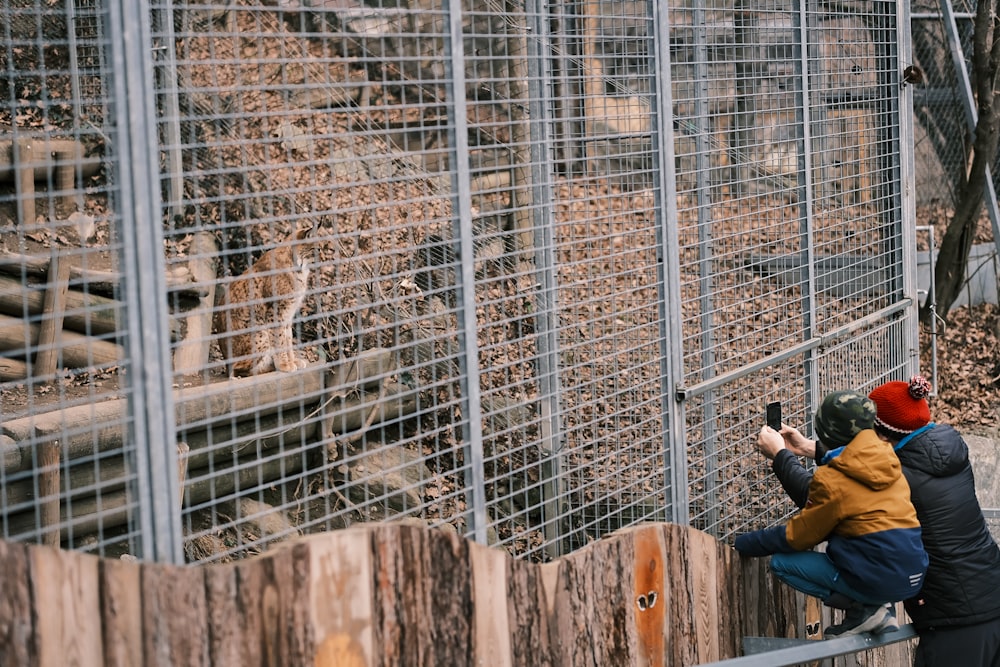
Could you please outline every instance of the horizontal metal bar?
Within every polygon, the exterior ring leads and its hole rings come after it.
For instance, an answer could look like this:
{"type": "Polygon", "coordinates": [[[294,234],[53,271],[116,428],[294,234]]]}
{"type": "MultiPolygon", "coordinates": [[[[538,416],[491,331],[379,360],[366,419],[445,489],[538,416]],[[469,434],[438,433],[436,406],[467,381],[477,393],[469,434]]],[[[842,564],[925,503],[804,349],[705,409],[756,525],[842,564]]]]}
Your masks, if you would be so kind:
{"type": "Polygon", "coordinates": [[[900,627],[897,631],[874,635],[866,633],[835,639],[796,642],[794,646],[767,652],[703,664],[704,667],[787,667],[806,662],[856,653],[916,638],[917,634],[911,623],[900,627]]]}
{"type": "Polygon", "coordinates": [[[824,335],[811,338],[780,352],[765,357],[734,370],[723,373],[703,382],[690,386],[679,385],[675,390],[675,400],[683,401],[697,396],[781,362],[789,358],[796,356],[846,337],[856,331],[888,318],[900,312],[905,311],[914,303],[909,296],[892,305],[880,310],[824,335]]]}
{"type": "MultiPolygon", "coordinates": [[[[911,20],[939,20],[943,18],[940,12],[917,12],[910,15],[911,20]]],[[[967,12],[956,12],[952,14],[955,18],[966,19],[973,19],[975,14],[967,12]]]]}

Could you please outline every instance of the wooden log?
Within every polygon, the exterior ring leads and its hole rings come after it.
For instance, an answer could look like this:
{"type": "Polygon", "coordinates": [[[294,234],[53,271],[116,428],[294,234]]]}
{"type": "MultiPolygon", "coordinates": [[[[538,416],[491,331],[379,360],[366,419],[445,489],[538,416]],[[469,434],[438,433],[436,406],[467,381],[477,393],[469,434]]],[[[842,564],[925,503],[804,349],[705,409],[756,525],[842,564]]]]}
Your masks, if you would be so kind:
{"type": "Polygon", "coordinates": [[[13,169],[16,194],[19,206],[19,221],[22,228],[32,227],[35,223],[36,210],[34,180],[34,150],[30,139],[20,139],[14,142],[13,150],[15,157],[13,161],[13,169]]]}
{"type": "Polygon", "coordinates": [[[521,560],[508,559],[506,566],[506,586],[508,590],[508,619],[510,650],[514,664],[528,664],[525,660],[527,655],[539,665],[558,665],[561,640],[557,633],[556,622],[556,592],[562,567],[558,561],[537,566],[521,560]]]}
{"type": "Polygon", "coordinates": [[[189,444],[183,442],[178,442],[177,447],[178,486],[178,495],[180,506],[183,507],[184,499],[184,491],[188,466],[188,457],[190,450],[189,444]]]}
{"type": "MultiPolygon", "coordinates": [[[[93,295],[102,295],[113,298],[118,292],[123,275],[119,272],[93,269],[71,265],[69,277],[72,283],[84,285],[87,293],[93,295]]],[[[20,280],[24,275],[42,280],[49,270],[50,258],[46,256],[32,255],[9,252],[0,252],[0,273],[4,273],[20,280]]],[[[166,284],[168,292],[187,301],[193,301],[195,306],[208,292],[207,286],[192,284],[192,275],[189,269],[179,268],[166,273],[166,284]]]]}
{"type": "MultiPolygon", "coordinates": [[[[373,529],[362,526],[355,530],[345,531],[341,540],[309,541],[309,573],[326,572],[327,576],[311,577],[314,587],[310,591],[307,610],[312,621],[316,647],[315,667],[366,667],[374,663],[374,644],[375,628],[370,624],[358,624],[358,619],[372,619],[374,594],[373,529]]],[[[490,661],[486,664],[501,664],[490,661]]]]}
{"type": "Polygon", "coordinates": [[[40,650],[37,663],[38,667],[64,667],[68,665],[103,665],[103,654],[98,571],[99,558],[49,548],[31,550],[31,584],[34,601],[40,613],[36,619],[40,650]]]}
{"type": "Polygon", "coordinates": [[[284,551],[285,557],[278,559],[256,559],[240,568],[237,595],[239,613],[234,620],[248,636],[254,637],[256,641],[246,643],[246,662],[239,664],[258,665],[266,667],[282,667],[286,665],[311,665],[313,643],[311,620],[307,616],[308,605],[302,603],[309,597],[311,582],[307,563],[302,562],[309,556],[306,548],[293,548],[284,551]]]}
{"type": "Polygon", "coordinates": [[[506,570],[507,557],[506,552],[496,549],[487,550],[471,549],[469,562],[475,606],[474,621],[474,632],[475,664],[488,664],[498,667],[514,667],[510,638],[511,634],[508,614],[492,614],[489,610],[504,608],[509,595],[507,583],[506,570]]]}
{"type": "MultiPolygon", "coordinates": [[[[209,667],[210,663],[207,649],[209,644],[204,576],[204,570],[197,568],[180,568],[148,563],[141,568],[143,665],[147,667],[175,667],[179,665],[194,667],[209,667]]],[[[251,636],[247,635],[246,641],[255,641],[251,636]]]]}
{"type": "MultiPolygon", "coordinates": [[[[101,531],[106,531],[126,524],[133,506],[126,491],[124,489],[101,494],[99,500],[96,496],[84,497],[72,503],[68,512],[66,504],[60,506],[59,520],[61,525],[60,536],[61,542],[66,542],[70,535],[69,523],[72,523],[72,535],[78,539],[94,534],[102,535],[101,531]]],[[[35,512],[29,511],[10,516],[7,523],[10,534],[16,536],[30,535],[36,530],[36,520],[35,512]]]]}
{"type": "Polygon", "coordinates": [[[214,312],[216,273],[216,259],[218,255],[218,247],[213,233],[199,232],[193,236],[189,250],[189,266],[191,274],[197,283],[208,286],[201,299],[198,307],[188,312],[186,319],[186,335],[174,353],[174,372],[181,374],[199,373],[207,364],[212,337],[212,320],[214,312]]]}
{"type": "Polygon", "coordinates": [[[272,414],[287,408],[316,403],[321,399],[325,380],[325,365],[317,364],[291,373],[276,372],[242,378],[237,378],[202,386],[178,389],[174,393],[178,431],[198,430],[214,422],[252,415],[272,414]]]}
{"type": "MultiPolygon", "coordinates": [[[[251,418],[236,422],[214,424],[203,430],[181,432],[190,450],[185,458],[188,471],[206,467],[216,461],[225,462],[250,452],[267,452],[280,445],[293,447],[306,439],[313,439],[317,432],[315,419],[303,421],[301,411],[295,410],[265,415],[257,419],[251,418]]],[[[316,406],[309,406],[308,411],[316,406]]]]}
{"type": "Polygon", "coordinates": [[[694,582],[691,570],[692,565],[689,553],[691,536],[689,531],[670,531],[663,533],[664,546],[667,557],[665,568],[676,581],[663,602],[667,606],[666,615],[672,620],[670,630],[665,645],[668,665],[696,665],[697,649],[695,645],[696,624],[693,614],[697,604],[692,587],[694,582]]]}
{"type": "Polygon", "coordinates": [[[354,398],[337,399],[324,409],[325,416],[323,430],[323,434],[339,434],[348,433],[360,429],[366,424],[380,424],[409,415],[416,410],[417,395],[411,390],[395,383],[387,384],[384,389],[384,396],[381,401],[373,394],[363,394],[354,398]],[[371,414],[374,408],[375,414],[371,414]]]}
{"type": "Polygon", "coordinates": [[[246,465],[248,458],[231,469],[220,469],[216,467],[189,470],[186,486],[186,501],[189,508],[202,504],[209,504],[232,494],[239,489],[257,489],[263,484],[269,485],[277,481],[302,472],[305,466],[301,452],[294,451],[288,454],[281,454],[253,465],[246,465]]]}
{"type": "MultiPolygon", "coordinates": [[[[98,335],[114,334],[125,320],[123,306],[116,300],[71,289],[66,296],[66,314],[64,320],[64,327],[81,334],[98,335]]],[[[21,281],[0,274],[0,312],[21,319],[27,313],[34,316],[40,315],[44,309],[44,294],[38,289],[27,289],[21,281]]]]}
{"type": "Polygon", "coordinates": [[[226,564],[205,568],[206,617],[208,633],[208,652],[211,665],[251,665],[248,654],[253,644],[246,642],[240,625],[234,621],[241,613],[238,597],[239,585],[238,579],[239,569],[234,565],[226,564]]]}
{"type": "MultiPolygon", "coordinates": [[[[279,446],[287,447],[318,438],[317,419],[302,419],[302,411],[293,409],[235,422],[217,422],[204,430],[184,431],[183,435],[190,448],[187,458],[189,470],[205,467],[216,461],[231,461],[234,454],[253,445],[253,452],[268,452],[279,446]]],[[[363,394],[349,399],[338,399],[323,409],[323,413],[336,424],[339,433],[351,432],[362,427],[377,397],[373,394],[363,394]]],[[[376,418],[379,423],[404,418],[417,410],[417,396],[400,385],[388,384],[376,418]]],[[[319,404],[302,408],[307,414],[315,411],[319,404]]]]}
{"type": "MultiPolygon", "coordinates": [[[[318,401],[323,382],[323,366],[314,366],[294,373],[275,373],[220,382],[204,387],[179,389],[174,391],[175,417],[178,433],[203,430],[213,423],[253,415],[266,415],[318,401]]],[[[30,448],[34,442],[46,439],[61,438],[68,459],[88,458],[99,452],[113,451],[122,447],[129,399],[122,398],[94,403],[90,403],[7,421],[0,424],[0,433],[18,441],[22,448],[30,448]]],[[[21,464],[28,467],[31,463],[30,451],[22,451],[21,464]]]]}
{"type": "MultiPolygon", "coordinates": [[[[554,621],[555,636],[569,638],[561,649],[563,659],[572,665],[585,664],[606,665],[639,663],[638,650],[630,629],[634,627],[637,604],[632,595],[633,581],[631,566],[635,558],[631,540],[603,540],[577,552],[573,567],[560,567],[555,594],[554,607],[557,611],[554,621]],[[583,619],[598,618],[605,619],[602,623],[576,623],[574,618],[583,619]]],[[[695,664],[692,662],[675,662],[667,664],[695,664]]]]}
{"type": "Polygon", "coordinates": [[[0,382],[7,382],[21,380],[27,378],[27,365],[24,361],[0,357],[0,382]]]}
{"type": "MultiPolygon", "coordinates": [[[[239,489],[257,488],[262,484],[274,483],[304,470],[303,454],[295,448],[273,459],[259,460],[281,445],[285,447],[294,446],[316,434],[317,421],[311,421],[288,433],[265,438],[250,437],[207,452],[196,450],[194,444],[204,448],[208,440],[189,437],[187,442],[192,452],[185,457],[188,467],[182,498],[187,507],[192,507],[231,495],[239,489]],[[233,451],[242,449],[243,455],[234,462],[233,451]],[[220,467],[225,462],[237,469],[234,475],[228,468],[220,467]]],[[[70,484],[82,488],[93,488],[90,484],[99,484],[101,502],[94,496],[78,495],[72,502],[72,515],[67,515],[64,504],[59,515],[60,522],[73,522],[73,535],[77,538],[123,525],[128,517],[128,502],[124,488],[125,472],[123,459],[102,460],[97,481],[93,465],[74,466],[70,471],[70,484]]],[[[35,517],[31,502],[32,484],[30,479],[13,482],[7,491],[9,506],[13,508],[19,505],[27,510],[10,516],[10,530],[17,534],[30,532],[35,517]]],[[[399,398],[405,388],[390,386],[380,404],[379,418],[384,421],[412,414],[417,408],[416,398],[411,392],[399,398]]],[[[370,413],[377,397],[363,396],[357,400],[345,402],[338,423],[348,430],[359,429],[370,413]]],[[[62,539],[67,540],[70,532],[64,527],[62,539]]],[[[252,428],[255,420],[249,420],[248,428],[252,428]]]]}
{"type": "Polygon", "coordinates": [[[662,532],[653,524],[637,529],[634,535],[634,585],[632,592],[636,602],[636,626],[639,645],[639,665],[666,665],[666,653],[665,638],[668,632],[667,621],[667,588],[664,579],[667,568],[667,557],[662,532]]]}
{"type": "Polygon", "coordinates": [[[718,563],[718,541],[703,533],[694,533],[688,532],[688,552],[690,559],[691,585],[693,606],[693,626],[692,646],[696,653],[696,664],[718,661],[721,657],[719,641],[720,634],[718,602],[719,598],[717,569],[718,563]]]}
{"type": "Polygon", "coordinates": [[[333,369],[330,386],[334,391],[373,387],[383,381],[387,376],[395,371],[396,365],[394,351],[386,348],[375,348],[362,351],[356,356],[344,359],[333,369]]]}
{"type": "MultiPolygon", "coordinates": [[[[89,496],[93,496],[123,489],[128,478],[124,455],[100,458],[98,465],[92,459],[80,461],[78,465],[70,465],[67,470],[60,471],[63,490],[63,502],[71,501],[75,502],[89,496]]],[[[6,511],[11,515],[31,509],[46,496],[36,494],[36,471],[14,474],[1,489],[6,503],[6,511]]],[[[53,441],[39,443],[37,448],[39,451],[52,445],[53,441]]]]}
{"type": "MultiPolygon", "coordinates": [[[[62,347],[57,350],[62,357],[64,366],[68,368],[85,368],[95,366],[113,365],[122,362],[125,358],[124,351],[119,345],[70,331],[62,331],[62,347]]],[[[0,350],[12,356],[21,356],[29,354],[39,344],[41,328],[39,324],[26,324],[23,320],[0,314],[0,350]]]]}
{"type": "Polygon", "coordinates": [[[101,157],[85,157],[83,144],[73,139],[59,139],[39,135],[19,139],[30,147],[30,151],[20,156],[20,165],[12,159],[13,142],[10,134],[0,137],[0,180],[10,180],[15,174],[17,168],[27,171],[34,180],[44,180],[55,177],[55,171],[60,163],[70,165],[84,177],[97,174],[102,165],[101,157]]]}
{"type": "Polygon", "coordinates": [[[35,625],[37,619],[35,607],[36,603],[32,598],[31,585],[32,576],[29,564],[31,551],[26,545],[0,540],[0,569],[3,573],[4,582],[0,589],[0,665],[37,665],[40,651],[39,638],[35,625]]]}
{"type": "MultiPolygon", "coordinates": [[[[318,420],[310,420],[268,437],[259,437],[260,420],[248,419],[238,428],[248,435],[241,440],[227,441],[224,447],[209,447],[209,442],[220,442],[218,432],[187,433],[188,451],[178,463],[186,466],[188,483],[181,488],[181,501],[190,507],[227,496],[239,489],[256,488],[262,483],[277,482],[304,469],[302,453],[293,447],[315,438],[318,420]],[[292,447],[287,454],[255,464],[261,457],[279,447],[292,447]],[[235,475],[220,467],[224,462],[239,468],[235,475]],[[233,463],[233,450],[244,453],[233,463]]],[[[125,491],[126,469],[124,459],[119,457],[103,459],[99,467],[92,465],[93,442],[88,440],[89,448],[78,442],[79,450],[73,451],[85,463],[70,467],[67,480],[68,496],[73,499],[71,514],[67,513],[65,504],[59,509],[58,521],[62,523],[61,540],[69,538],[68,524],[72,522],[73,535],[78,538],[124,525],[128,518],[129,502],[125,491]],[[92,489],[98,489],[100,496],[86,494],[92,489]],[[74,494],[72,489],[89,489],[81,494],[74,494]]],[[[8,483],[4,489],[8,507],[13,511],[7,524],[12,535],[31,533],[35,522],[33,480],[22,478],[8,483]]],[[[417,409],[416,396],[408,389],[390,384],[378,406],[378,422],[402,418],[417,409]]],[[[348,432],[359,428],[365,423],[377,401],[377,395],[364,395],[352,400],[338,400],[336,424],[348,432]]],[[[31,466],[30,443],[19,448],[9,440],[0,442],[11,451],[10,474],[25,461],[31,466]]],[[[106,429],[107,438],[121,446],[121,425],[115,424],[106,429]]],[[[116,447],[101,439],[99,451],[109,451],[116,447]]],[[[282,417],[274,415],[272,423],[280,429],[282,417]]],[[[108,402],[94,405],[94,409],[105,408],[108,402]]],[[[123,408],[111,405],[113,415],[123,408]]],[[[95,421],[108,415],[94,413],[95,421]]]]}
{"type": "MultiPolygon", "coordinates": [[[[21,451],[19,470],[31,469],[32,461],[32,448],[42,441],[60,439],[67,459],[91,458],[97,453],[121,449],[124,441],[124,433],[127,426],[123,421],[128,407],[127,399],[117,399],[93,403],[88,403],[46,413],[0,422],[0,433],[17,441],[21,451]]],[[[7,469],[8,474],[16,471],[7,469]]]]}
{"type": "Polygon", "coordinates": [[[38,328],[37,350],[32,371],[35,377],[49,377],[55,374],[60,356],[66,299],[69,283],[69,260],[55,251],[52,258],[48,275],[49,281],[43,302],[42,320],[38,328]]]}
{"type": "MultiPolygon", "coordinates": [[[[375,627],[374,652],[387,665],[404,664],[412,656],[421,656],[424,665],[474,665],[474,631],[469,612],[473,609],[472,582],[468,576],[453,576],[467,569],[469,543],[455,534],[442,531],[434,533],[408,525],[376,526],[373,537],[375,546],[373,569],[377,573],[373,599],[373,618],[375,627]],[[424,624],[420,619],[436,619],[435,624],[424,624]]],[[[627,664],[619,662],[602,662],[595,657],[593,664],[627,664]]],[[[601,625],[610,624],[606,618],[601,625]]]]}
{"type": "Polygon", "coordinates": [[[105,667],[130,667],[142,665],[143,634],[142,617],[141,566],[136,562],[105,558],[100,560],[100,574],[102,637],[105,654],[105,667]]]}
{"type": "Polygon", "coordinates": [[[20,470],[22,463],[22,453],[21,448],[15,440],[7,435],[0,435],[0,463],[3,467],[4,472],[9,472],[20,470]]]}
{"type": "Polygon", "coordinates": [[[39,489],[41,505],[41,512],[42,544],[58,547],[60,543],[59,517],[60,509],[60,456],[61,450],[58,440],[39,443],[39,489]]]}
{"type": "MultiPolygon", "coordinates": [[[[300,472],[304,469],[302,452],[294,451],[254,464],[254,456],[249,456],[238,463],[239,468],[221,469],[217,466],[188,471],[185,493],[186,505],[190,508],[229,496],[239,489],[258,489],[262,482],[272,482],[300,472]]],[[[78,541],[94,533],[99,537],[111,530],[127,523],[132,506],[127,489],[118,490],[101,490],[100,496],[84,496],[77,499],[67,507],[67,503],[60,506],[59,519],[63,527],[60,536],[63,543],[69,539],[72,523],[72,537],[78,541]]],[[[7,523],[11,535],[26,535],[34,532],[36,520],[35,512],[31,510],[9,516],[7,523]]]]}
{"type": "MultiPolygon", "coordinates": [[[[320,396],[313,395],[323,382],[321,367],[315,366],[292,374],[276,373],[224,381],[207,388],[178,389],[174,393],[177,430],[191,448],[188,458],[189,468],[201,467],[216,457],[232,459],[232,448],[259,439],[266,448],[290,438],[312,436],[315,422],[302,417],[317,408],[320,396]],[[220,442],[231,443],[222,448],[208,446],[220,442]],[[260,436],[274,429],[281,429],[277,434],[260,436]],[[302,427],[306,436],[292,434],[302,427]],[[267,382],[272,375],[276,381],[267,382]]],[[[8,475],[31,468],[31,448],[42,440],[61,438],[67,460],[90,459],[97,453],[109,452],[123,447],[127,398],[91,403],[12,420],[0,423],[0,448],[4,473],[8,475]]],[[[362,394],[350,399],[337,399],[321,413],[338,430],[360,428],[374,403],[372,394],[362,394]]],[[[416,395],[397,385],[388,385],[379,413],[380,421],[402,418],[416,410],[416,395]]]]}

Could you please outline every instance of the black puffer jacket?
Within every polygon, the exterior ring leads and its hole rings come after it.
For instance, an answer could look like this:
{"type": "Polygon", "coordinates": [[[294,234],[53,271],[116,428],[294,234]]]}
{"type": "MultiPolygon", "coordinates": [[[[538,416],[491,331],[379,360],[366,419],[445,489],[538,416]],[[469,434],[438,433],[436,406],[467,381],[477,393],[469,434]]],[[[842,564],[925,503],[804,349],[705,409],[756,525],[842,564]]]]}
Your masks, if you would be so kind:
{"type": "MultiPolygon", "coordinates": [[[[955,429],[948,425],[937,425],[914,436],[896,451],[911,490],[911,498],[921,524],[923,544],[930,560],[921,594],[916,598],[905,601],[904,605],[916,629],[976,624],[1000,617],[1000,550],[990,534],[975,494],[974,479],[966,443],[955,429]]],[[[784,488],[800,508],[806,503],[811,474],[789,450],[780,450],[771,467],[784,488]]],[[[821,459],[825,449],[817,442],[817,459],[821,459]]]]}
{"type": "Polygon", "coordinates": [[[966,443],[957,431],[948,425],[937,425],[909,439],[897,452],[911,490],[911,498],[921,523],[923,541],[930,560],[922,591],[918,598],[905,601],[905,607],[917,629],[974,624],[1000,617],[1000,550],[989,532],[975,493],[974,480],[966,443]]]}

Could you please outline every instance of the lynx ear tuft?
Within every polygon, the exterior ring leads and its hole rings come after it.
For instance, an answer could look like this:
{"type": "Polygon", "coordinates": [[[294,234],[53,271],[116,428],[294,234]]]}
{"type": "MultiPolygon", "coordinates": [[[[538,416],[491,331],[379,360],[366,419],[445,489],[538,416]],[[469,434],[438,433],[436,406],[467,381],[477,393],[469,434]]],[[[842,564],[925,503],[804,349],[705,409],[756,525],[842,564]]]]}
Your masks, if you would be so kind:
{"type": "Polygon", "coordinates": [[[295,234],[295,239],[299,241],[314,237],[318,228],[318,227],[309,223],[301,223],[295,234]]]}

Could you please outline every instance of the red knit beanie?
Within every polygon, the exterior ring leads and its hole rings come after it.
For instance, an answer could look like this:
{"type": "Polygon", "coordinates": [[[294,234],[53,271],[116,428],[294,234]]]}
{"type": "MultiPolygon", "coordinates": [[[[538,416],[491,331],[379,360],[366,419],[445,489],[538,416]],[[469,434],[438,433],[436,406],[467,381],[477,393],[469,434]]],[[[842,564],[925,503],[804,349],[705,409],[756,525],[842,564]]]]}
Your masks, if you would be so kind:
{"type": "Polygon", "coordinates": [[[902,437],[928,424],[931,418],[926,398],[931,392],[931,382],[920,376],[913,376],[908,382],[894,381],[883,384],[873,390],[869,396],[876,405],[877,411],[875,422],[876,430],[882,430],[891,436],[902,437]]]}

